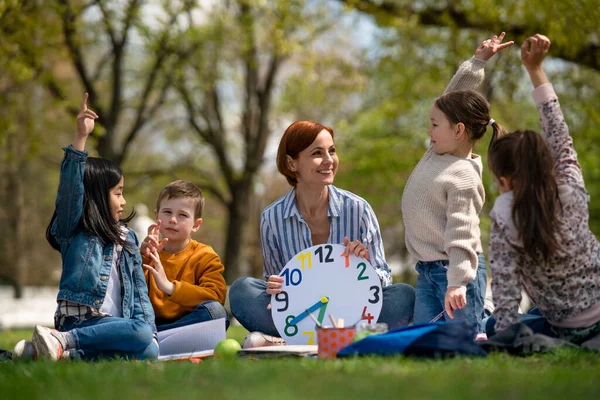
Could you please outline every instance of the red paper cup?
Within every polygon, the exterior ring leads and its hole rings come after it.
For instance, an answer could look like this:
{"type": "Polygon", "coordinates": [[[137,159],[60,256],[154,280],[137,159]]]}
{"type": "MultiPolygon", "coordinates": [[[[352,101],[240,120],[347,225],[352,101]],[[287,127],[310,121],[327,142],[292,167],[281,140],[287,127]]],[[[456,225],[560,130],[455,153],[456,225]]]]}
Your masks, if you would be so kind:
{"type": "Polygon", "coordinates": [[[318,354],[318,359],[335,359],[339,351],[343,348],[351,344],[356,333],[356,329],[353,325],[352,327],[340,328],[317,328],[318,354]]]}

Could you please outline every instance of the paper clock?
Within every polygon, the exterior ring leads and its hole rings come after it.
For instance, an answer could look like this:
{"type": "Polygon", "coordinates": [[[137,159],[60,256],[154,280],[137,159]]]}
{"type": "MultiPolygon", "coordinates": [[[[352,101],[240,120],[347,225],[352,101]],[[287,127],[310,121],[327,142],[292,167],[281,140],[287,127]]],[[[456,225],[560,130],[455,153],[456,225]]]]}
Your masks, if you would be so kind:
{"type": "Polygon", "coordinates": [[[310,247],[295,255],[286,265],[279,275],[284,278],[282,292],[272,296],[271,303],[273,320],[276,328],[287,344],[317,344],[316,323],[309,315],[309,311],[322,325],[330,326],[329,313],[335,319],[342,318],[346,327],[362,321],[375,325],[381,311],[383,295],[380,278],[368,261],[353,255],[346,257],[342,255],[346,247],[336,244],[324,244],[310,247]]]}

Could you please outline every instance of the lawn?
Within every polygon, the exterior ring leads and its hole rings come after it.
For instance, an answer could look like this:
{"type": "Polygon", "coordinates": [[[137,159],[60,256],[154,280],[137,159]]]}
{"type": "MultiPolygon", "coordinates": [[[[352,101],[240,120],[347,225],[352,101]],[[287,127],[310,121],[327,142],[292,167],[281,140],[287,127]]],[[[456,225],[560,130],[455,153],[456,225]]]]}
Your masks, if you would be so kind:
{"type": "MultiPolygon", "coordinates": [[[[483,358],[458,358],[447,360],[420,360],[398,357],[378,358],[374,357],[327,361],[294,358],[276,359],[205,360],[199,364],[184,362],[170,362],[156,363],[113,361],[93,363],[44,362],[30,363],[0,363],[0,399],[95,399],[134,398],[273,399],[325,398],[329,399],[416,398],[472,399],[553,398],[600,398],[600,358],[597,354],[576,350],[562,350],[555,353],[524,358],[518,358],[498,354],[483,358]]],[[[0,335],[0,348],[12,348],[17,341],[31,335],[30,331],[2,331],[0,335]]],[[[231,327],[227,336],[241,341],[247,332],[239,327],[231,327]]]]}

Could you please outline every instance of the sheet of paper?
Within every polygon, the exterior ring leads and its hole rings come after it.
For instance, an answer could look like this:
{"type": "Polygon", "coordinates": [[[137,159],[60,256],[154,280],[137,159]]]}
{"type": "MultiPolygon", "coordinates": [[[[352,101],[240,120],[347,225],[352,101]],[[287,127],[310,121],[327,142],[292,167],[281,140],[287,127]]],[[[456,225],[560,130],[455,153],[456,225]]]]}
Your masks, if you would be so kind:
{"type": "Polygon", "coordinates": [[[190,353],[183,354],[161,355],[158,358],[159,361],[178,360],[196,358],[200,358],[209,357],[214,355],[214,350],[207,350],[205,351],[201,351],[190,353]]]}
{"type": "Polygon", "coordinates": [[[281,346],[277,346],[257,347],[248,349],[244,349],[240,350],[240,353],[245,353],[249,354],[254,353],[274,353],[297,354],[301,355],[304,354],[317,354],[318,350],[318,345],[283,345],[281,346]]]}
{"type": "Polygon", "coordinates": [[[203,352],[208,350],[213,351],[218,342],[226,339],[225,318],[218,319],[163,331],[158,333],[159,351],[160,356],[169,356],[173,355],[184,356],[189,356],[197,352],[203,352]]]}

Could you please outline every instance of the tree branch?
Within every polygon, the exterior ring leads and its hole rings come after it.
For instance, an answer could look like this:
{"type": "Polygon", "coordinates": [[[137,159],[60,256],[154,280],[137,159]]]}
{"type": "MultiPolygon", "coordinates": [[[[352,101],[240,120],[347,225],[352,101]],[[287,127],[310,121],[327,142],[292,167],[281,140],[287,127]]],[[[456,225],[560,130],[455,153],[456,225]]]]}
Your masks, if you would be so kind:
{"type": "Polygon", "coordinates": [[[250,7],[246,2],[241,2],[240,7],[240,24],[245,33],[244,38],[245,38],[242,57],[245,68],[245,96],[243,108],[243,117],[242,128],[244,132],[244,138],[246,146],[252,147],[253,142],[252,140],[255,117],[254,112],[254,98],[258,84],[258,61],[256,56],[256,52],[254,28],[254,22],[252,18],[250,7]]]}
{"type": "Polygon", "coordinates": [[[137,107],[135,121],[125,139],[121,159],[124,159],[125,155],[129,146],[133,141],[143,126],[152,115],[164,102],[168,90],[171,85],[170,79],[166,78],[163,83],[157,100],[152,106],[148,106],[150,95],[160,72],[169,54],[168,45],[172,25],[175,21],[178,14],[174,13],[167,24],[159,40],[158,47],[154,61],[146,80],[142,92],[140,101],[137,107]]]}
{"type": "Polygon", "coordinates": [[[98,97],[94,85],[89,76],[83,61],[83,56],[79,45],[76,40],[77,34],[75,27],[75,16],[68,0],[59,0],[65,10],[62,16],[63,27],[63,31],[65,38],[66,45],[77,72],[81,80],[85,90],[89,95],[90,100],[99,117],[98,122],[102,125],[106,126],[106,115],[99,102],[97,102],[98,97]]]}
{"type": "MultiPolygon", "coordinates": [[[[505,23],[497,19],[487,19],[483,16],[479,16],[475,19],[469,17],[467,13],[461,10],[448,6],[441,8],[426,8],[418,11],[409,7],[398,5],[390,0],[383,1],[363,0],[338,0],[358,10],[376,17],[382,17],[379,23],[388,24],[384,18],[396,17],[401,18],[418,17],[420,25],[443,27],[453,27],[482,30],[496,32],[505,31],[510,39],[521,43],[527,36],[536,32],[543,32],[547,31],[546,20],[531,21],[526,25],[505,23]]],[[[589,42],[580,46],[577,50],[573,51],[572,44],[554,44],[552,50],[552,56],[600,71],[600,44],[589,42]]]]}
{"type": "MultiPolygon", "coordinates": [[[[183,169],[189,172],[190,169],[194,170],[200,176],[210,176],[211,174],[204,170],[195,166],[187,164],[181,164],[175,165],[168,169],[152,169],[137,171],[128,171],[127,174],[129,178],[138,178],[146,176],[153,178],[164,176],[170,176],[174,179],[178,179],[177,171],[183,169]]],[[[198,179],[203,183],[197,184],[201,189],[210,192],[223,206],[228,207],[229,202],[222,192],[218,187],[208,181],[210,180],[198,179]]]]}
{"type": "MultiPolygon", "coordinates": [[[[207,143],[211,146],[219,162],[221,170],[228,185],[231,189],[235,184],[235,178],[232,166],[227,158],[223,140],[215,135],[210,126],[209,121],[205,121],[209,129],[203,129],[197,122],[195,117],[197,113],[193,102],[187,89],[185,88],[183,83],[179,83],[177,87],[184,101],[188,115],[188,122],[195,132],[207,143]]],[[[204,116],[204,112],[200,113],[204,116]]]]}
{"type": "Polygon", "coordinates": [[[129,3],[124,21],[123,33],[121,40],[121,45],[123,45],[127,42],[129,30],[139,9],[140,5],[138,0],[133,0],[129,3]]]}
{"type": "Polygon", "coordinates": [[[111,18],[102,0],[96,0],[96,3],[100,9],[103,17],[102,19],[107,33],[110,39],[113,48],[116,48],[120,46],[119,41],[116,37],[116,34],[113,26],[112,25],[111,18]]]}

